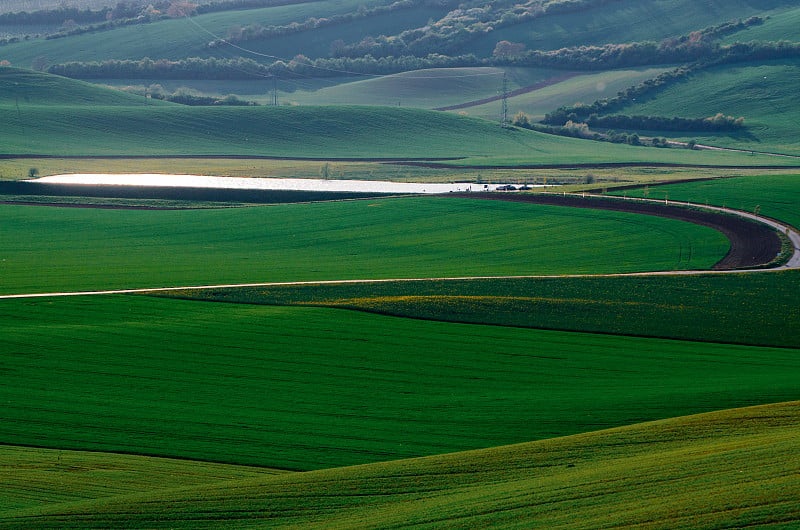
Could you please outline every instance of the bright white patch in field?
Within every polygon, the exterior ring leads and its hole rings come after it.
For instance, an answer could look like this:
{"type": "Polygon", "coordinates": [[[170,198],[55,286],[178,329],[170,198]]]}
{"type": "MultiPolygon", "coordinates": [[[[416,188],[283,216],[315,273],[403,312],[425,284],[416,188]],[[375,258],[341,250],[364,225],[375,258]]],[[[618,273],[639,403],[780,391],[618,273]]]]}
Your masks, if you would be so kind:
{"type": "Polygon", "coordinates": [[[321,191],[342,192],[395,193],[439,193],[473,191],[494,191],[500,184],[454,183],[450,184],[434,183],[414,183],[379,181],[276,178],[251,178],[153,174],[68,174],[42,177],[31,182],[64,184],[117,185],[209,188],[267,190],[321,191]]]}

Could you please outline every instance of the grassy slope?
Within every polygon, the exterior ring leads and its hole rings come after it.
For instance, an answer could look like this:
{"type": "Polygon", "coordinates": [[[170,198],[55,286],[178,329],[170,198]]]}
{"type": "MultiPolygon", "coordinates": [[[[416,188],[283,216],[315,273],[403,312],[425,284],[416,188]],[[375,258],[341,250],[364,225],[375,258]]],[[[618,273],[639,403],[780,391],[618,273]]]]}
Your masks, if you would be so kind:
{"type": "Polygon", "coordinates": [[[174,106],[149,108],[103,107],[46,107],[20,105],[19,112],[12,106],[0,107],[0,118],[5,126],[0,132],[0,141],[7,153],[61,155],[153,155],[200,154],[338,158],[398,157],[403,158],[438,157],[468,157],[459,163],[465,166],[479,164],[499,165],[632,162],[647,163],[657,162],[708,165],[796,165],[796,160],[733,153],[653,149],[608,144],[540,134],[532,131],[499,128],[495,123],[446,113],[382,107],[262,107],[252,108],[182,107],[174,106]]]}
{"type": "Polygon", "coordinates": [[[8,525],[78,527],[105,525],[191,527],[217,526],[222,521],[239,526],[345,527],[350,528],[409,526],[432,527],[543,527],[574,528],[623,526],[680,528],[770,526],[791,528],[800,521],[796,494],[800,472],[797,462],[800,404],[795,402],[691,416],[527,444],[395,462],[201,486],[183,491],[153,493],[8,513],[0,522],[8,525]]]}
{"type": "MultiPolygon", "coordinates": [[[[209,41],[225,37],[229,28],[233,26],[246,26],[257,22],[264,26],[289,24],[293,22],[302,22],[311,16],[319,18],[353,11],[361,5],[368,7],[384,4],[383,0],[323,0],[315,2],[248,10],[236,10],[213,13],[187,18],[172,19],[146,24],[121,27],[113,30],[86,34],[51,40],[37,39],[0,47],[0,57],[11,62],[14,66],[29,67],[37,56],[45,56],[51,64],[72,61],[101,61],[107,59],[141,59],[146,56],[155,59],[176,59],[199,56],[229,57],[243,55],[240,50],[231,52],[226,49],[211,50],[205,46],[209,41]]],[[[258,55],[244,54],[257,59],[258,55]]],[[[270,53],[267,48],[259,53],[270,53]]],[[[251,48],[248,42],[244,47],[251,48]]]]}
{"type": "Polygon", "coordinates": [[[111,497],[125,494],[196,486],[228,480],[240,480],[284,473],[280,471],[259,468],[191,461],[106,453],[71,451],[0,445],[0,526],[3,512],[14,510],[36,508],[52,504],[111,497]]]}
{"type": "Polygon", "coordinates": [[[0,76],[0,88],[17,91],[21,79],[30,89],[24,97],[0,101],[0,118],[5,126],[0,131],[0,143],[5,153],[58,155],[209,154],[267,155],[295,157],[472,157],[465,163],[544,164],[550,163],[631,161],[678,162],[702,164],[792,164],[793,160],[749,156],[742,154],[658,150],[606,144],[540,134],[532,131],[499,128],[490,122],[454,115],[420,110],[379,107],[188,107],[177,105],[141,104],[141,99],[130,96],[131,105],[120,106],[126,96],[91,88],[85,97],[79,95],[81,84],[43,74],[41,93],[37,86],[36,75],[9,68],[10,75],[0,76]],[[72,102],[62,105],[38,104],[61,87],[72,102]]]}
{"type": "Polygon", "coordinates": [[[398,105],[425,108],[437,108],[495,96],[500,92],[504,72],[509,76],[509,91],[544,81],[562,73],[548,69],[530,68],[504,68],[482,67],[480,68],[450,68],[419,70],[348,83],[309,92],[291,94],[288,98],[301,104],[335,104],[398,105]]]}
{"type": "Polygon", "coordinates": [[[800,8],[792,8],[773,14],[761,25],[752,27],[736,33],[725,38],[722,43],[729,44],[736,42],[788,40],[794,42],[800,41],[800,8]]]}
{"type": "Polygon", "coordinates": [[[690,0],[624,0],[606,3],[596,8],[582,10],[578,12],[541,18],[530,23],[511,26],[488,34],[470,45],[468,49],[482,55],[490,55],[499,40],[525,43],[528,49],[556,49],[564,47],[653,40],[658,41],[664,38],[683,35],[702,28],[731,20],[761,14],[766,10],[774,9],[777,17],[785,10],[795,7],[791,0],[769,0],[756,6],[748,0],[708,0],[701,2],[690,0]]]}
{"type": "Polygon", "coordinates": [[[797,395],[800,372],[799,350],[750,347],[444,323],[387,317],[333,309],[216,304],[139,296],[11,300],[0,303],[0,343],[5,381],[0,394],[5,409],[0,438],[5,443],[176,456],[293,469],[312,469],[448,452],[551,437],[648,420],[752,404],[784,401],[797,395]]]}
{"type": "Polygon", "coordinates": [[[684,268],[709,268],[725,254],[729,245],[723,235],[711,229],[673,220],[629,214],[485,201],[408,198],[383,200],[275,206],[243,209],[167,211],[115,211],[0,205],[3,230],[0,234],[0,294],[253,282],[492,275],[611,272],[684,268]]]}
{"type": "MultiPolygon", "coordinates": [[[[590,104],[600,98],[613,97],[621,90],[656,76],[665,70],[664,68],[644,68],[636,69],[613,70],[599,73],[587,73],[538,90],[517,96],[508,99],[509,116],[512,116],[521,110],[535,120],[540,120],[547,113],[562,106],[580,103],[590,104]]],[[[488,104],[462,109],[469,115],[498,120],[500,103],[493,102],[488,104]]]]}
{"type": "MultiPolygon", "coordinates": [[[[4,58],[19,66],[29,66],[36,57],[45,56],[52,62],[134,58],[176,58],[216,54],[223,56],[242,54],[240,50],[208,50],[204,45],[218,36],[224,37],[231,26],[258,23],[265,25],[280,25],[313,17],[320,18],[351,11],[361,5],[370,6],[385,3],[381,1],[330,0],[295,5],[250,10],[230,11],[197,16],[191,20],[177,19],[48,41],[40,39],[4,46],[2,53],[4,58]]],[[[766,6],[753,7],[745,0],[722,1],[715,0],[701,4],[687,0],[652,0],[648,2],[624,0],[581,12],[543,18],[530,23],[513,26],[490,33],[465,47],[464,52],[476,52],[482,56],[489,56],[499,40],[523,42],[530,48],[552,49],[567,46],[665,38],[678,35],[735,18],[761,14],[765,9],[790,7],[788,0],[770,0],[766,6]]],[[[259,53],[291,57],[298,53],[327,55],[330,41],[340,37],[349,42],[360,39],[364,34],[395,34],[409,27],[423,26],[429,17],[437,18],[445,11],[437,8],[423,7],[398,12],[385,17],[373,17],[355,25],[358,29],[345,26],[341,28],[326,28],[300,36],[248,43],[244,47],[259,53]]]]}
{"type": "Polygon", "coordinates": [[[135,107],[147,105],[171,105],[168,103],[157,101],[149,101],[142,97],[113,90],[109,90],[89,83],[12,67],[0,67],[0,107],[20,109],[36,106],[56,107],[63,106],[116,106],[135,107]]]}
{"type": "MultiPolygon", "coordinates": [[[[694,138],[703,143],[737,148],[800,154],[800,145],[796,136],[796,124],[800,116],[796,83],[800,70],[800,60],[775,60],[761,64],[746,64],[726,65],[698,73],[686,82],[673,85],[651,99],[622,109],[621,113],[651,115],[700,117],[711,116],[719,112],[738,117],[744,117],[747,130],[740,133],[695,134],[694,138]]],[[[693,137],[686,133],[681,137],[693,137]]]]}

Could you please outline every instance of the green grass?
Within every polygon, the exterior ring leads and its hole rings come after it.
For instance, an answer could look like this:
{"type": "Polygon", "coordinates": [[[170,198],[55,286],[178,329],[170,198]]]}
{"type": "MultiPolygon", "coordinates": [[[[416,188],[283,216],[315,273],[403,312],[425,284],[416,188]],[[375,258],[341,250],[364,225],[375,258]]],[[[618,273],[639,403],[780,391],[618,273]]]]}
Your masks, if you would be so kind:
{"type": "Polygon", "coordinates": [[[63,106],[117,106],[134,107],[148,105],[171,105],[160,101],[150,101],[142,97],[114,90],[109,90],[89,83],[12,67],[0,67],[0,107],[26,109],[32,106],[58,107],[63,106]]]}
{"type": "Polygon", "coordinates": [[[477,68],[447,68],[418,70],[347,83],[312,91],[306,91],[286,95],[288,100],[302,104],[350,104],[416,107],[429,109],[448,106],[496,96],[500,93],[504,72],[508,77],[508,88],[512,90],[544,81],[562,73],[550,69],[530,68],[510,68],[481,67],[477,68]]]}
{"type": "Polygon", "coordinates": [[[765,9],[774,9],[775,16],[779,18],[781,12],[795,7],[794,2],[787,0],[777,0],[756,7],[746,0],[707,0],[701,3],[690,0],[664,0],[643,2],[634,0],[605,3],[599,7],[567,14],[543,17],[530,24],[520,24],[489,33],[471,44],[467,49],[481,55],[490,55],[497,42],[503,40],[525,43],[528,49],[558,49],[564,47],[613,43],[623,43],[647,40],[659,41],[664,38],[684,35],[693,31],[739,18],[745,18],[764,13],[765,9]]]}
{"type": "Polygon", "coordinates": [[[273,287],[183,291],[165,294],[177,297],[225,302],[288,305],[314,305],[355,309],[384,314],[424,319],[638,336],[661,337],[689,340],[800,348],[800,338],[792,331],[800,326],[800,312],[796,308],[796,294],[792,286],[800,281],[800,271],[785,271],[777,273],[664,277],[500,279],[488,280],[393,282],[380,284],[279,286],[273,287]]]}
{"type": "Polygon", "coordinates": [[[0,396],[5,408],[0,441],[68,449],[110,450],[296,469],[310,469],[379,461],[547,438],[647,420],[758,403],[784,401],[797,395],[800,369],[798,350],[721,345],[421,321],[330,309],[205,303],[158,298],[116,296],[3,301],[0,305],[2,368],[7,375],[0,396]]]}
{"type": "Polygon", "coordinates": [[[328,158],[372,158],[467,157],[457,163],[465,166],[479,165],[511,166],[522,165],[614,163],[618,162],[717,165],[797,165],[797,160],[732,153],[657,149],[609,144],[545,135],[531,131],[499,128],[496,123],[444,113],[420,110],[378,107],[287,107],[227,108],[166,106],[152,107],[49,107],[21,105],[19,110],[9,106],[0,108],[0,117],[6,126],[0,131],[0,141],[7,153],[66,156],[83,155],[238,155],[328,158]]]}
{"type": "Polygon", "coordinates": [[[645,195],[651,198],[661,199],[667,197],[671,200],[686,201],[729,207],[752,212],[758,207],[760,214],[786,222],[795,227],[800,227],[800,175],[796,174],[781,175],[745,176],[732,178],[656,186],[636,190],[612,191],[611,194],[643,197],[645,195]]]}
{"type": "Polygon", "coordinates": [[[798,31],[800,23],[800,8],[793,8],[770,13],[767,19],[763,24],[751,27],[731,35],[722,40],[724,44],[731,44],[737,42],[788,40],[794,42],[800,41],[800,31],[798,31]]]}
{"type": "MultiPolygon", "coordinates": [[[[513,116],[521,110],[535,120],[541,120],[548,113],[560,107],[579,103],[590,104],[601,98],[614,97],[618,92],[648,79],[655,77],[665,70],[665,68],[643,68],[637,69],[612,70],[598,73],[586,73],[544,88],[508,99],[509,116],[513,116]]],[[[497,120],[499,116],[500,102],[492,102],[487,104],[463,109],[468,115],[497,120]]]]}
{"type": "Polygon", "coordinates": [[[1,482],[3,487],[0,493],[0,526],[4,525],[2,513],[14,510],[40,508],[48,505],[112,497],[131,493],[148,492],[217,483],[226,480],[238,480],[282,474],[282,471],[231,465],[120,454],[76,451],[0,445],[0,468],[3,472],[1,482]]]}
{"type": "Polygon", "coordinates": [[[685,528],[761,526],[792,529],[800,519],[797,501],[798,402],[691,416],[539,442],[397,462],[231,482],[172,492],[160,492],[8,513],[5,521],[12,525],[78,527],[90,525],[187,528],[217,526],[222,522],[239,527],[286,526],[310,528],[423,527],[583,528],[590,527],[652,527],[685,528]]]}
{"type": "MultiPolygon", "coordinates": [[[[607,144],[541,134],[532,131],[500,128],[496,123],[450,114],[416,109],[354,106],[302,107],[194,107],[155,104],[141,105],[141,99],[132,97],[133,105],[120,106],[118,98],[127,97],[112,91],[108,93],[90,91],[88,99],[76,97],[74,103],[59,105],[39,105],[57,90],[61,81],[68,97],[79,92],[81,85],[44,74],[41,93],[37,87],[35,73],[27,81],[29,103],[16,97],[0,102],[0,119],[5,125],[0,131],[0,144],[6,154],[79,155],[238,155],[329,158],[419,157],[468,157],[458,162],[465,165],[485,164],[498,165],[631,162],[741,165],[778,164],[797,164],[796,160],[731,153],[654,149],[607,144]]],[[[25,75],[11,68],[11,75],[0,79],[0,86],[17,91],[15,83],[25,75]]]]}
{"type": "Polygon", "coordinates": [[[721,66],[697,73],[687,81],[670,86],[651,99],[623,108],[622,113],[666,116],[705,117],[720,113],[745,118],[746,131],[740,132],[710,134],[699,132],[692,136],[688,133],[670,135],[675,138],[696,138],[699,143],[759,151],[772,151],[800,155],[800,145],[796,137],[796,124],[800,116],[796,102],[795,92],[796,80],[800,70],[800,61],[791,59],[766,62],[762,64],[750,63],[721,66]]]}
{"type": "Polygon", "coordinates": [[[1,294],[252,282],[531,274],[586,273],[709,268],[727,252],[729,242],[717,231],[688,223],[650,216],[478,200],[423,197],[366,201],[287,205],[222,210],[150,211],[67,209],[32,206],[0,205],[0,271],[1,294]]]}
{"type": "Polygon", "coordinates": [[[795,493],[798,485],[798,402],[793,402],[678,418],[539,442],[395,462],[211,484],[174,491],[158,491],[72,504],[56,504],[36,509],[11,511],[1,515],[0,524],[45,527],[122,526],[188,528],[234,525],[238,527],[288,526],[310,528],[346,527],[350,528],[407,526],[432,527],[576,528],[625,526],[683,528],[764,526],[791,529],[800,519],[795,493]]]}
{"type": "MultiPolygon", "coordinates": [[[[289,24],[293,22],[302,22],[311,17],[322,18],[353,11],[363,4],[366,8],[384,4],[384,0],[322,0],[298,4],[257,9],[224,11],[186,18],[171,19],[152,23],[121,27],[110,30],[51,40],[41,38],[2,46],[3,58],[11,62],[13,66],[30,67],[36,57],[45,56],[51,64],[72,61],[101,61],[107,59],[175,59],[214,56],[225,58],[242,55],[242,51],[223,49],[212,50],[206,47],[207,43],[218,38],[225,38],[230,27],[258,23],[264,26],[289,24]]],[[[255,48],[249,43],[245,43],[244,48],[255,48]]],[[[267,48],[258,53],[270,53],[267,48]]]]}

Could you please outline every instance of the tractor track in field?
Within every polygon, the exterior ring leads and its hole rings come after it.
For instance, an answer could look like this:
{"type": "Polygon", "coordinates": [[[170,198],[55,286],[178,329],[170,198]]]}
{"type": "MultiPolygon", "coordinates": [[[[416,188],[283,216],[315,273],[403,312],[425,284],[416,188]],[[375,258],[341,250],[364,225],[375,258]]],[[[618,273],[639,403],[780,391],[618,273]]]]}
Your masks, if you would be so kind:
{"type": "Polygon", "coordinates": [[[608,210],[658,216],[691,222],[716,229],[726,235],[731,242],[731,248],[726,256],[710,270],[682,270],[626,273],[545,275],[482,276],[370,279],[320,280],[201,285],[42,293],[29,293],[0,295],[0,300],[75,296],[127,294],[140,294],[188,290],[342,284],[360,284],[402,282],[485,280],[497,279],[623,277],[650,276],[665,276],[768,272],[777,270],[800,269],[800,232],[795,228],[778,221],[733,209],[654,199],[614,198],[589,194],[560,194],[482,193],[451,193],[437,196],[443,198],[453,197],[480,200],[498,200],[608,210]],[[776,231],[784,232],[791,242],[793,249],[791,258],[783,265],[771,267],[767,266],[781,249],[781,240],[776,231]]]}

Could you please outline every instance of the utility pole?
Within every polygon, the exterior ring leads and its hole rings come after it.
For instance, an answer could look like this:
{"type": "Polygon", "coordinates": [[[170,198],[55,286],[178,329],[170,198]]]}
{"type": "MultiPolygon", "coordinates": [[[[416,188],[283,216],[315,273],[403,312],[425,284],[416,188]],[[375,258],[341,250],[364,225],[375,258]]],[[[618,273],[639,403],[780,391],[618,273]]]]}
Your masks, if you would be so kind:
{"type": "Polygon", "coordinates": [[[508,105],[507,98],[508,90],[507,79],[507,75],[504,71],[502,85],[502,98],[501,121],[501,126],[505,128],[508,124],[508,105]]]}

